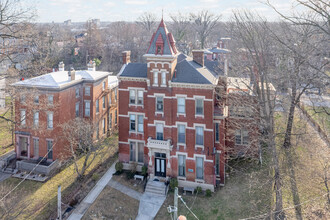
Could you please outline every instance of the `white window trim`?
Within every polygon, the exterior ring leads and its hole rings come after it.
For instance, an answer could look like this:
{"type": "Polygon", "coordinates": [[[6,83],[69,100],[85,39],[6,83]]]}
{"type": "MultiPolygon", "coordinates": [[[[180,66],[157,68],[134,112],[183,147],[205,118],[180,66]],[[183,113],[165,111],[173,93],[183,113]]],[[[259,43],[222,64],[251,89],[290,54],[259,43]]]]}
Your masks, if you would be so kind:
{"type": "Polygon", "coordinates": [[[47,104],[51,106],[54,104],[54,95],[52,94],[48,95],[47,96],[47,104]],[[52,103],[49,102],[49,97],[52,96],[52,103]]]}
{"type": "Polygon", "coordinates": [[[54,112],[52,111],[47,111],[46,115],[47,117],[47,121],[46,119],[47,124],[46,127],[47,125],[47,130],[53,130],[54,128],[54,112]],[[51,114],[52,114],[52,126],[53,127],[49,128],[48,123],[48,115],[51,114]]]}
{"type": "Polygon", "coordinates": [[[186,104],[187,96],[185,95],[186,96],[182,95],[176,95],[177,103],[177,117],[179,117],[181,115],[185,117],[186,117],[186,104]],[[178,99],[180,98],[184,98],[185,102],[185,112],[184,113],[178,112],[178,105],[179,107],[178,103],[178,99]]]}
{"type": "Polygon", "coordinates": [[[215,134],[214,135],[215,143],[220,143],[220,122],[214,122],[215,128],[214,127],[214,132],[215,134]],[[219,140],[216,140],[216,127],[218,124],[218,130],[219,132],[218,137],[219,135],[219,140]]]}
{"type": "Polygon", "coordinates": [[[143,94],[142,100],[142,104],[138,104],[138,92],[141,91],[142,91],[144,94],[145,90],[144,88],[139,88],[129,87],[128,89],[129,95],[128,93],[129,99],[129,107],[133,106],[136,107],[141,106],[139,107],[144,107],[144,96],[143,94]],[[135,90],[135,103],[130,103],[130,90],[135,90]]]}
{"type": "Polygon", "coordinates": [[[162,94],[159,94],[161,95],[155,95],[155,116],[158,114],[162,114],[160,115],[164,116],[164,106],[165,108],[164,101],[164,96],[166,95],[162,94]],[[163,111],[158,111],[157,108],[157,97],[161,97],[163,100],[163,111]]]}
{"type": "Polygon", "coordinates": [[[34,128],[38,128],[39,126],[40,116],[40,112],[38,111],[33,111],[33,126],[34,128]],[[35,125],[35,117],[34,117],[36,112],[37,114],[38,112],[38,123],[39,124],[35,125]]]}
{"type": "Polygon", "coordinates": [[[195,168],[195,182],[203,183],[205,182],[204,178],[205,180],[205,164],[206,156],[204,155],[194,154],[195,168]],[[203,179],[198,179],[197,176],[197,157],[203,158],[203,179]]]}
{"type": "MultiPolygon", "coordinates": [[[[144,152],[145,142],[143,141],[133,139],[129,139],[128,142],[129,148],[129,152],[130,150],[130,144],[131,142],[135,142],[136,146],[135,144],[136,148],[135,155],[136,161],[131,161],[130,158],[129,158],[129,162],[130,164],[137,163],[139,165],[144,165],[144,162],[138,162],[138,154],[139,152],[137,148],[138,148],[138,144],[141,143],[143,144],[143,150],[144,152]]],[[[129,157],[130,157],[130,152],[129,153],[129,157]]],[[[144,158],[143,159],[144,161],[144,158]]]]}
{"type": "Polygon", "coordinates": [[[159,85],[159,71],[160,70],[156,69],[151,71],[153,75],[153,82],[152,86],[158,87],[159,85]],[[155,76],[157,73],[157,82],[155,82],[155,76]]]}
{"type": "Polygon", "coordinates": [[[180,146],[184,146],[184,148],[186,148],[187,138],[187,123],[184,123],[176,122],[177,129],[177,145],[180,146]],[[185,126],[185,143],[182,143],[178,142],[179,140],[179,128],[178,130],[179,125],[181,125],[185,126]]]}
{"type": "Polygon", "coordinates": [[[161,87],[167,87],[166,77],[167,73],[166,71],[161,71],[161,87]],[[163,75],[165,75],[165,83],[163,83],[163,75]]]}
{"type": "Polygon", "coordinates": [[[106,95],[105,95],[103,96],[102,97],[102,109],[105,110],[107,106],[106,103],[106,95]],[[103,106],[104,104],[104,108],[103,106]]]}
{"type": "Polygon", "coordinates": [[[75,97],[78,98],[80,97],[80,88],[75,88],[75,97]],[[77,89],[78,91],[78,97],[77,94],[77,89]]]}
{"type": "Polygon", "coordinates": [[[178,179],[182,180],[186,180],[187,172],[186,173],[187,168],[187,164],[186,162],[188,157],[187,153],[176,152],[178,153],[176,153],[177,159],[177,165],[178,175],[178,179]],[[185,156],[185,176],[179,176],[179,156],[185,156]]]}
{"type": "Polygon", "coordinates": [[[84,100],[84,117],[91,117],[91,101],[89,100],[84,100]],[[86,102],[90,103],[89,104],[89,115],[86,115],[86,102]]]}
{"type": "MultiPolygon", "coordinates": [[[[199,127],[203,127],[203,145],[199,145],[195,143],[195,149],[199,148],[203,148],[201,149],[204,150],[205,140],[205,125],[201,126],[196,125],[199,127]]],[[[195,141],[196,143],[197,133],[197,132],[195,124],[194,123],[195,133],[195,141]]]]}
{"type": "Polygon", "coordinates": [[[204,118],[205,107],[204,105],[205,97],[203,96],[193,96],[193,97],[195,101],[195,118],[204,118]],[[203,111],[203,113],[201,114],[196,114],[197,103],[197,99],[202,99],[203,111]]]}
{"type": "Polygon", "coordinates": [[[80,116],[80,102],[79,101],[75,103],[75,117],[78,117],[80,116]],[[76,114],[76,107],[78,103],[78,116],[76,114]]]}
{"type": "Polygon", "coordinates": [[[86,96],[90,96],[91,94],[91,86],[85,86],[84,96],[85,95],[86,96]],[[86,94],[86,88],[89,88],[89,94],[86,94]]]}
{"type": "Polygon", "coordinates": [[[99,104],[100,106],[99,99],[96,99],[95,102],[95,113],[97,116],[100,112],[100,109],[99,104]],[[96,104],[98,101],[98,105],[96,104]],[[98,106],[98,110],[97,112],[97,108],[98,106]]]}
{"type": "Polygon", "coordinates": [[[144,129],[145,131],[144,125],[144,121],[145,117],[144,114],[132,112],[130,112],[128,113],[129,125],[129,134],[133,133],[136,134],[140,134],[144,135],[144,129]],[[139,116],[142,115],[143,117],[143,131],[141,132],[138,131],[138,116],[139,116]],[[135,131],[131,130],[130,127],[131,125],[130,120],[130,115],[135,115],[135,129],[136,127],[135,131]]]}
{"type": "Polygon", "coordinates": [[[26,121],[27,117],[26,113],[26,109],[20,109],[20,125],[22,126],[26,126],[26,121]],[[22,111],[24,111],[24,120],[22,120],[22,111]],[[25,121],[24,122],[24,123],[21,122],[25,121]]]}

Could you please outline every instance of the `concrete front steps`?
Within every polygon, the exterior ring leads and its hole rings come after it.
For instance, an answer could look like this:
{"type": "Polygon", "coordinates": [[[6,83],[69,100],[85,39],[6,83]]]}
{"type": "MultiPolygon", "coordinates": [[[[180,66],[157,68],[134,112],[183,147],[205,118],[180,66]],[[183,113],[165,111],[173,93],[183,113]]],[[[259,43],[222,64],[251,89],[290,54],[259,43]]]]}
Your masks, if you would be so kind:
{"type": "Polygon", "coordinates": [[[155,181],[152,179],[150,179],[147,184],[146,187],[145,192],[150,193],[157,195],[166,196],[167,192],[167,188],[164,182],[156,181],[155,181]]]}

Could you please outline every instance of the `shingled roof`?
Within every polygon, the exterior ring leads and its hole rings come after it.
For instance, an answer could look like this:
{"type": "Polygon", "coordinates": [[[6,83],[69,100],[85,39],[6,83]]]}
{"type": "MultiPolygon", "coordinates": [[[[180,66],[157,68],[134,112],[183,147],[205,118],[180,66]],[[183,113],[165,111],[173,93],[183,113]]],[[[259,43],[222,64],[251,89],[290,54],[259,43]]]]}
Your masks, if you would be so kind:
{"type": "Polygon", "coordinates": [[[178,52],[175,45],[175,41],[172,34],[168,32],[168,31],[164,22],[163,19],[162,19],[158,27],[156,32],[153,35],[151,39],[149,47],[146,54],[156,54],[157,50],[156,44],[158,43],[163,45],[163,51],[162,55],[174,55],[178,52]]]}
{"type": "Polygon", "coordinates": [[[120,74],[121,77],[131,77],[146,78],[147,76],[147,64],[145,63],[128,63],[127,65],[122,68],[124,68],[120,74]]]}

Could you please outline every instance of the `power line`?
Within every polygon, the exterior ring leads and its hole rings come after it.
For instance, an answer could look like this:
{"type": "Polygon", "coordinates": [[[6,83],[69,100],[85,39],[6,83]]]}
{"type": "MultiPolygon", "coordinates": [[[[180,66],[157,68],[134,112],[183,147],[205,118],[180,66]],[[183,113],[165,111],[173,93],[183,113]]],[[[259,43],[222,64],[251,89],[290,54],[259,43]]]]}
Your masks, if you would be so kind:
{"type": "MultiPolygon", "coordinates": [[[[50,151],[49,149],[46,154],[36,165],[28,174],[28,175],[25,176],[21,182],[20,182],[11,190],[4,196],[0,199],[0,202],[3,202],[3,200],[17,188],[18,188],[18,186],[22,184],[27,178],[40,164],[48,155],[50,151]]],[[[51,150],[53,150],[53,148],[56,144],[56,143],[52,145],[51,150]]]]}
{"type": "Polygon", "coordinates": [[[328,194],[330,193],[326,193],[324,194],[305,201],[301,203],[297,204],[293,206],[282,209],[275,212],[270,212],[270,214],[266,213],[256,216],[253,217],[243,218],[239,220],[246,220],[253,219],[261,217],[266,217],[271,215],[272,214],[278,213],[286,210],[292,209],[298,206],[300,206],[304,204],[308,203],[315,200],[316,199],[323,197],[328,194]]]}
{"type": "Polygon", "coordinates": [[[197,220],[199,220],[199,219],[192,211],[187,205],[183,199],[182,200],[182,196],[179,196],[180,199],[185,206],[197,220]]]}

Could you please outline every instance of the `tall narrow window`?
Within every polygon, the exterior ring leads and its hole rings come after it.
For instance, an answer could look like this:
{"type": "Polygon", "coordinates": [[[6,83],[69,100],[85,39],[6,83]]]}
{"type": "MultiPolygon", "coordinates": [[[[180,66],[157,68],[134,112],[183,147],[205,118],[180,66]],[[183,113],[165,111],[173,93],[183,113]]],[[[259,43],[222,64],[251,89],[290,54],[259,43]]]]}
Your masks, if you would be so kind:
{"type": "Polygon", "coordinates": [[[99,100],[97,99],[95,104],[96,106],[96,113],[99,113],[99,100]]]}
{"type": "Polygon", "coordinates": [[[183,97],[178,97],[177,101],[178,103],[178,113],[185,113],[185,98],[183,97]]]}
{"type": "Polygon", "coordinates": [[[117,125],[117,108],[115,111],[115,125],[117,125]]]}
{"type": "Polygon", "coordinates": [[[248,131],[246,130],[242,130],[242,143],[246,145],[247,143],[248,145],[249,138],[248,131]]]}
{"type": "Polygon", "coordinates": [[[118,94],[117,89],[116,87],[114,91],[115,93],[115,102],[117,102],[117,92],[118,94]]]}
{"type": "Polygon", "coordinates": [[[218,142],[219,142],[219,123],[215,123],[215,141],[218,142]]]}
{"type": "Polygon", "coordinates": [[[75,105],[75,113],[76,117],[79,117],[79,103],[78,101],[75,105]]]}
{"type": "Polygon", "coordinates": [[[90,86],[86,86],[85,89],[85,94],[86,96],[90,96],[90,91],[91,87],[90,86]]]}
{"type": "Polygon", "coordinates": [[[131,114],[130,117],[130,131],[136,131],[136,115],[135,114],[131,114]]]}
{"type": "Polygon", "coordinates": [[[21,110],[20,113],[20,117],[21,115],[20,119],[21,125],[26,125],[26,111],[25,110],[21,110]]]}
{"type": "Polygon", "coordinates": [[[102,98],[102,108],[105,109],[106,108],[105,97],[104,95],[102,98]]]}
{"type": "Polygon", "coordinates": [[[204,144],[204,128],[202,127],[196,126],[196,145],[200,145],[203,146],[204,144]]]}
{"type": "Polygon", "coordinates": [[[130,142],[130,161],[134,161],[135,163],[136,159],[136,142],[130,142]]]}
{"type": "Polygon", "coordinates": [[[34,102],[35,104],[39,104],[39,96],[37,94],[34,98],[34,102]]]}
{"type": "Polygon", "coordinates": [[[153,81],[154,79],[153,84],[156,86],[158,86],[158,73],[156,70],[153,74],[153,81]]]}
{"type": "Polygon", "coordinates": [[[220,153],[216,153],[215,158],[216,161],[215,162],[216,170],[215,168],[216,174],[216,175],[220,175],[220,153]]]}
{"type": "Polygon", "coordinates": [[[103,133],[104,135],[106,132],[106,128],[105,123],[106,125],[106,121],[105,117],[102,121],[102,125],[103,133]]]}
{"type": "Polygon", "coordinates": [[[162,78],[161,83],[162,85],[166,85],[166,73],[164,72],[162,72],[162,78]]]}
{"type": "Polygon", "coordinates": [[[39,123],[39,112],[34,112],[34,116],[33,119],[35,128],[36,127],[38,127],[39,123]]]}
{"type": "Polygon", "coordinates": [[[79,88],[76,88],[75,91],[75,95],[77,99],[79,96],[79,88]]]}
{"type": "Polygon", "coordinates": [[[196,115],[203,115],[203,99],[197,99],[195,100],[196,106],[196,115]]]}
{"type": "Polygon", "coordinates": [[[142,105],[143,103],[143,93],[145,93],[141,90],[138,90],[138,100],[137,104],[142,105]]]}
{"type": "Polygon", "coordinates": [[[196,157],[196,179],[203,179],[204,175],[203,174],[204,171],[203,167],[204,163],[203,165],[204,162],[202,157],[196,157]]]}
{"type": "Polygon", "coordinates": [[[90,116],[90,101],[86,101],[85,104],[85,116],[88,117],[90,116]]]}
{"type": "Polygon", "coordinates": [[[186,156],[184,155],[178,155],[178,175],[184,177],[185,177],[185,173],[186,161],[186,156]]]}
{"type": "Polygon", "coordinates": [[[159,140],[163,140],[164,136],[163,135],[163,124],[159,123],[156,123],[156,139],[159,140]]]}
{"type": "Polygon", "coordinates": [[[53,103],[53,97],[55,96],[51,95],[48,95],[48,104],[52,105],[53,103]]]}
{"type": "Polygon", "coordinates": [[[106,82],[103,82],[102,85],[102,90],[105,90],[106,84],[106,82]]]}
{"type": "Polygon", "coordinates": [[[109,100],[108,101],[110,106],[112,103],[112,99],[111,101],[112,97],[111,98],[112,94],[110,91],[109,96],[109,100]]]}
{"type": "Polygon", "coordinates": [[[178,125],[178,143],[183,143],[187,142],[184,140],[186,139],[185,136],[185,125],[178,125]]]}
{"type": "Polygon", "coordinates": [[[112,126],[112,113],[109,113],[109,127],[111,130],[112,126]]]}
{"type": "Polygon", "coordinates": [[[130,102],[128,103],[132,104],[136,104],[136,90],[132,89],[130,90],[129,91],[130,102]]]}
{"type": "Polygon", "coordinates": [[[39,139],[38,138],[34,138],[33,140],[34,146],[34,157],[37,158],[39,157],[39,139]]]}
{"type": "Polygon", "coordinates": [[[143,163],[144,161],[144,143],[138,143],[138,162],[143,163]]]}
{"type": "Polygon", "coordinates": [[[47,127],[48,129],[52,129],[53,127],[53,112],[49,112],[48,114],[47,112],[47,127]]]}
{"type": "Polygon", "coordinates": [[[48,150],[47,158],[49,159],[53,159],[53,141],[51,140],[47,140],[47,152],[48,150]]]}
{"type": "Polygon", "coordinates": [[[138,132],[143,132],[143,117],[145,116],[141,115],[138,115],[138,132]]]}
{"type": "Polygon", "coordinates": [[[159,96],[157,96],[156,99],[156,112],[163,112],[163,97],[159,96]]]}

